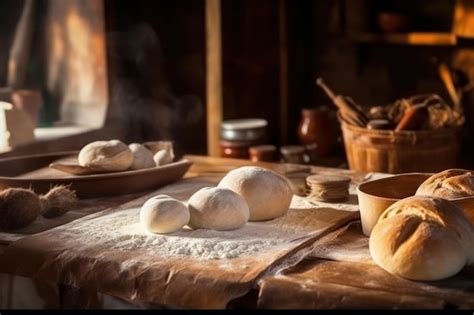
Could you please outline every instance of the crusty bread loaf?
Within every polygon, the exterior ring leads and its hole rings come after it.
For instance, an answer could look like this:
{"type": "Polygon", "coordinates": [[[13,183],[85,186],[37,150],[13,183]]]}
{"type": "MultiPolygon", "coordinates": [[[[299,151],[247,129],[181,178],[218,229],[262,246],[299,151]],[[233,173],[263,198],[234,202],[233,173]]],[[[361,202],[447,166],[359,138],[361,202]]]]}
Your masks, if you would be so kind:
{"type": "Polygon", "coordinates": [[[436,197],[447,199],[451,199],[474,196],[474,172],[469,170],[461,169],[449,169],[442,172],[435,174],[422,183],[417,190],[416,195],[436,197]]]}
{"type": "Polygon", "coordinates": [[[405,278],[415,280],[429,281],[442,279],[455,275],[466,265],[474,262],[474,228],[459,208],[451,202],[440,198],[413,196],[397,202],[384,211],[371,233],[369,242],[370,252],[373,259],[380,267],[392,273],[405,278]]]}
{"type": "Polygon", "coordinates": [[[88,144],[81,149],[78,156],[78,161],[81,166],[100,171],[123,171],[129,169],[134,159],[134,155],[128,146],[119,140],[112,140],[108,141],[96,141],[88,144]]]}

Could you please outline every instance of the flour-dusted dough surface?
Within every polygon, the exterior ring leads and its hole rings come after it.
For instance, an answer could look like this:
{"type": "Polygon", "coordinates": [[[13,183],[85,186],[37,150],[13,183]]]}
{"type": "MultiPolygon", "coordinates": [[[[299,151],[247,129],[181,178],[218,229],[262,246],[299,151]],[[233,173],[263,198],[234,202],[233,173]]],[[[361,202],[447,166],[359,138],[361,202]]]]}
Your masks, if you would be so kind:
{"type": "Polygon", "coordinates": [[[155,166],[155,163],[153,159],[153,153],[144,146],[141,144],[137,143],[133,143],[129,145],[129,147],[133,154],[133,161],[130,167],[130,169],[135,170],[141,169],[150,168],[155,166]]]}
{"type": "MultiPolygon", "coordinates": [[[[192,229],[186,226],[174,233],[166,234],[149,233],[140,221],[141,206],[127,207],[120,211],[96,218],[96,219],[63,229],[58,239],[62,242],[67,240],[77,242],[83,246],[100,246],[108,250],[121,252],[134,251],[146,252],[154,257],[188,259],[194,261],[211,261],[242,258],[251,259],[258,256],[262,259],[267,255],[275,255],[280,251],[296,245],[296,241],[318,233],[323,229],[356,212],[333,209],[326,207],[320,207],[316,209],[303,198],[295,196],[288,214],[277,219],[263,222],[249,222],[239,229],[226,231],[221,231],[206,229],[192,229]]],[[[165,191],[172,194],[172,190],[176,185],[165,191]]],[[[221,266],[226,269],[227,261],[221,266]]],[[[237,265],[231,265],[234,270],[237,265]]]]}
{"type": "Polygon", "coordinates": [[[258,167],[250,166],[246,166],[230,171],[220,182],[217,187],[226,188],[232,190],[244,198],[249,207],[250,213],[249,221],[259,221],[273,219],[285,215],[289,208],[293,196],[291,187],[288,181],[282,176],[270,170],[258,167]]]}
{"type": "Polygon", "coordinates": [[[206,187],[201,189],[191,196],[188,203],[191,216],[189,226],[193,228],[199,228],[217,230],[223,231],[228,230],[232,230],[240,228],[246,224],[249,218],[249,208],[245,201],[241,196],[229,189],[213,187],[206,187]]]}
{"type": "Polygon", "coordinates": [[[78,162],[81,166],[103,171],[123,171],[129,169],[133,161],[134,155],[127,145],[119,140],[112,140],[108,141],[96,141],[88,144],[81,149],[78,156],[78,162]]]}
{"type": "Polygon", "coordinates": [[[153,233],[163,234],[175,232],[179,230],[189,222],[190,216],[188,208],[181,202],[166,195],[159,195],[154,197],[153,197],[146,201],[140,210],[140,222],[147,230],[153,233]]]}

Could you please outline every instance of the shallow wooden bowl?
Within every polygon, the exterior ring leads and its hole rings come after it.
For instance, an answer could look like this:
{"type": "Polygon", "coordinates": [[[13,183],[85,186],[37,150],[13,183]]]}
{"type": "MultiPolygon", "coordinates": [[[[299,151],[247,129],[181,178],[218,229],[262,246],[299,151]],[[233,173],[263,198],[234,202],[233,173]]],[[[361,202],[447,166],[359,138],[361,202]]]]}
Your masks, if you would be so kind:
{"type": "Polygon", "coordinates": [[[42,154],[0,159],[0,190],[9,187],[16,187],[31,188],[37,193],[45,193],[52,187],[58,185],[71,185],[71,189],[75,191],[79,198],[92,198],[135,193],[155,189],[181,179],[191,166],[192,162],[186,159],[182,159],[163,166],[159,166],[145,169],[106,173],[94,174],[75,175],[50,167],[51,164],[56,165],[63,163],[77,163],[77,151],[63,152],[42,154]]]}
{"type": "Polygon", "coordinates": [[[364,235],[370,236],[371,231],[383,211],[397,201],[414,195],[420,184],[433,174],[429,173],[406,173],[362,183],[357,187],[357,191],[360,213],[362,227],[364,235]]]}

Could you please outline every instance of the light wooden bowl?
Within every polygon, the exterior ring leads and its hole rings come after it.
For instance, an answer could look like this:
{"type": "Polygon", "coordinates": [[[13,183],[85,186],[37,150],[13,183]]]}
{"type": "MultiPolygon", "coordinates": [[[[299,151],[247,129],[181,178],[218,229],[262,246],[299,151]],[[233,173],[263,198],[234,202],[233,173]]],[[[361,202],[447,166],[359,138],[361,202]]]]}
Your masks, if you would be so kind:
{"type": "Polygon", "coordinates": [[[374,227],[383,211],[397,201],[414,195],[420,184],[433,174],[429,173],[406,173],[362,183],[357,187],[357,191],[362,228],[364,235],[369,236],[373,227],[374,227]]]}

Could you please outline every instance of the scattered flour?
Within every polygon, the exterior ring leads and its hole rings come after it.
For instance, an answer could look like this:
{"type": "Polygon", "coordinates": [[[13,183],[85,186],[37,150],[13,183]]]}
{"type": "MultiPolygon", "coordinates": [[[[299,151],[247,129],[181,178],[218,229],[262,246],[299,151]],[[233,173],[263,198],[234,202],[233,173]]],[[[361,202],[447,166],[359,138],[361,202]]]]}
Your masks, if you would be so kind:
{"type": "Polygon", "coordinates": [[[323,215],[324,208],[317,208],[313,205],[308,205],[302,197],[294,196],[290,210],[287,215],[270,221],[262,222],[249,222],[241,229],[230,231],[218,231],[201,229],[193,230],[187,227],[177,232],[164,235],[150,233],[139,222],[139,207],[121,210],[116,212],[71,226],[64,230],[59,237],[66,240],[73,240],[77,246],[89,247],[93,245],[112,250],[125,251],[143,251],[150,255],[162,256],[189,257],[199,260],[229,259],[248,256],[253,256],[259,253],[285,247],[293,241],[326,227],[328,218],[323,215]]]}

